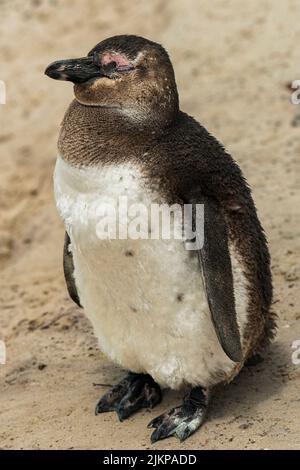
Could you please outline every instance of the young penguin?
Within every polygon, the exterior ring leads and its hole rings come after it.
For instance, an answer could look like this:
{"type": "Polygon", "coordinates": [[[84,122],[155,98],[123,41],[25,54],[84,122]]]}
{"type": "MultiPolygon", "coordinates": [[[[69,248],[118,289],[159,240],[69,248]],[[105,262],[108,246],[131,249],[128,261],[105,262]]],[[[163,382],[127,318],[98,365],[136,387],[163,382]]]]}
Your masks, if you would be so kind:
{"type": "MultiPolygon", "coordinates": [[[[86,57],[54,62],[45,71],[50,78],[73,81],[75,98],[64,116],[58,144],[59,153],[54,177],[57,206],[66,227],[64,254],[64,267],[66,282],[71,298],[84,309],[93,326],[103,352],[130,373],[102,397],[96,407],[96,414],[115,410],[121,421],[143,407],[152,408],[162,400],[161,387],[180,388],[184,386],[187,390],[183,403],[151,421],[149,427],[153,427],[152,442],[174,435],[183,440],[192,434],[204,422],[212,386],[233,380],[248,359],[258,354],[274,335],[275,319],[270,310],[272,291],[269,254],[265,236],[257,215],[249,188],[237,164],[212,135],[191,117],[179,110],[178,94],[171,61],[162,46],[141,37],[123,35],[106,39],[93,48],[86,57]],[[142,203],[150,209],[151,204],[200,204],[204,204],[204,245],[193,251],[188,250],[182,239],[101,239],[97,233],[97,208],[108,202],[118,209],[125,195],[129,204],[142,203]]],[[[193,227],[198,230],[193,209],[193,227]]]]}

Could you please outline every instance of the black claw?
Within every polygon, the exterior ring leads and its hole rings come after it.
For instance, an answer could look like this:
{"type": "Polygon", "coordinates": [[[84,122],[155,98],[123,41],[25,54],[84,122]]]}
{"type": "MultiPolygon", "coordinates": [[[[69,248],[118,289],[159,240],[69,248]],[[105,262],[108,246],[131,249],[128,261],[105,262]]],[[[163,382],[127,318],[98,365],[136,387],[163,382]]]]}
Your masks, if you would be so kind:
{"type": "Polygon", "coordinates": [[[104,401],[100,400],[96,406],[95,411],[95,415],[97,415],[106,412],[113,411],[113,409],[109,404],[104,401]]]}
{"type": "Polygon", "coordinates": [[[118,417],[120,422],[123,422],[125,418],[126,419],[129,416],[125,411],[124,409],[121,409],[117,407],[115,411],[116,411],[118,417]]]}
{"type": "Polygon", "coordinates": [[[187,427],[184,431],[181,437],[180,438],[180,442],[182,442],[188,438],[193,432],[191,432],[190,428],[187,427]]]}
{"type": "Polygon", "coordinates": [[[179,442],[184,442],[189,436],[190,438],[190,433],[186,433],[188,434],[182,436],[179,440],[181,441],[179,442]]]}
{"type": "Polygon", "coordinates": [[[153,422],[155,420],[152,420],[148,423],[147,428],[156,428],[156,427],[153,422]]]}
{"type": "Polygon", "coordinates": [[[103,412],[101,408],[101,404],[100,406],[99,403],[98,403],[95,408],[95,414],[96,416],[101,413],[103,412]]]}
{"type": "Polygon", "coordinates": [[[151,438],[151,443],[153,444],[158,441],[168,436],[163,436],[161,432],[160,433],[159,429],[156,429],[152,434],[150,440],[151,438]]]}

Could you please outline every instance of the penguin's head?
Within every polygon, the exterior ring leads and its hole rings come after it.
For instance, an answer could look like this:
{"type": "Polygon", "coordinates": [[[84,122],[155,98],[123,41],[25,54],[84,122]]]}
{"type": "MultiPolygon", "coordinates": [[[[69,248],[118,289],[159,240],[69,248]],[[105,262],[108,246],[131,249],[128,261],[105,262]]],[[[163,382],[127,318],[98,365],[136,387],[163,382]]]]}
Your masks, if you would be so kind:
{"type": "Polygon", "coordinates": [[[178,111],[178,94],[172,64],[166,51],[161,45],[141,37],[130,35],[122,35],[109,38],[99,43],[89,52],[87,56],[82,58],[56,61],[48,66],[45,73],[53,79],[70,81],[74,83],[74,93],[77,101],[83,105],[109,108],[123,114],[136,121],[143,121],[150,118],[167,121],[174,119],[178,111]]]}

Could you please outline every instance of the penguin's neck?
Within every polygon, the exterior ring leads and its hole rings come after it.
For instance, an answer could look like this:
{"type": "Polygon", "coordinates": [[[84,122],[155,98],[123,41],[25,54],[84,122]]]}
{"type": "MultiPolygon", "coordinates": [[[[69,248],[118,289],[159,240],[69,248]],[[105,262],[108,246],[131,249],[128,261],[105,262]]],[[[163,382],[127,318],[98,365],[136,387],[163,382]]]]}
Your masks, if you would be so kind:
{"type": "Polygon", "coordinates": [[[82,105],[78,101],[74,100],[69,107],[63,120],[58,143],[58,149],[60,154],[63,159],[72,165],[77,166],[90,166],[99,164],[103,164],[127,162],[133,159],[142,157],[153,140],[157,138],[161,130],[155,129],[150,126],[146,127],[138,126],[131,123],[127,116],[123,115],[115,109],[82,105]]]}

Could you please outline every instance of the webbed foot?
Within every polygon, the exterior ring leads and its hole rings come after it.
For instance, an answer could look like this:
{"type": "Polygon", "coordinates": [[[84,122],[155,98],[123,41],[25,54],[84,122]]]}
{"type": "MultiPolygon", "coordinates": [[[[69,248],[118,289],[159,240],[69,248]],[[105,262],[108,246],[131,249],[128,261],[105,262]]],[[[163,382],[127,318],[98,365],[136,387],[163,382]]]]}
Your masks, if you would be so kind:
{"type": "Polygon", "coordinates": [[[185,397],[182,405],[174,408],[169,411],[164,413],[151,421],[148,426],[155,429],[151,436],[151,442],[153,443],[159,440],[172,436],[178,437],[182,441],[183,441],[195,432],[203,423],[205,419],[209,400],[209,394],[208,390],[201,387],[196,387],[185,397]]]}
{"type": "Polygon", "coordinates": [[[129,373],[120,383],[116,385],[103,396],[98,403],[95,410],[95,414],[97,415],[104,412],[115,411],[121,421],[127,418],[137,411],[143,408],[149,408],[151,409],[159,403],[163,397],[159,386],[150,375],[146,374],[129,373]]]}

